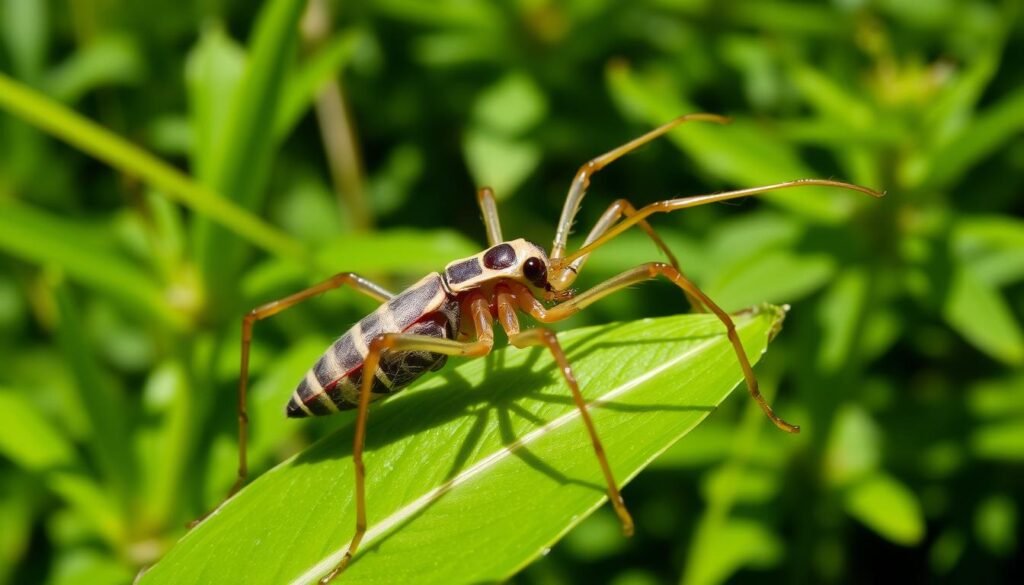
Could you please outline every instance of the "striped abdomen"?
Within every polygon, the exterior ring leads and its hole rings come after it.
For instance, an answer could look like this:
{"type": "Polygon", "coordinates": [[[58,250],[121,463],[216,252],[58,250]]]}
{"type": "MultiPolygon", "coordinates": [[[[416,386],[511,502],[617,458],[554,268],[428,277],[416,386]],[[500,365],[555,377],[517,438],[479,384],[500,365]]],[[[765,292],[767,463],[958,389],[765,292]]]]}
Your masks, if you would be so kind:
{"type": "MultiPolygon", "coordinates": [[[[286,410],[288,417],[325,415],[358,407],[359,390],[363,375],[363,363],[368,352],[368,345],[377,336],[384,333],[408,333],[450,339],[459,326],[457,306],[446,293],[439,274],[431,274],[382,305],[375,311],[357,323],[334,343],[307,373],[294,392],[286,410]]],[[[428,371],[440,368],[446,360],[446,356],[424,351],[388,352],[383,354],[371,388],[371,401],[379,400],[397,392],[428,371]]]]}

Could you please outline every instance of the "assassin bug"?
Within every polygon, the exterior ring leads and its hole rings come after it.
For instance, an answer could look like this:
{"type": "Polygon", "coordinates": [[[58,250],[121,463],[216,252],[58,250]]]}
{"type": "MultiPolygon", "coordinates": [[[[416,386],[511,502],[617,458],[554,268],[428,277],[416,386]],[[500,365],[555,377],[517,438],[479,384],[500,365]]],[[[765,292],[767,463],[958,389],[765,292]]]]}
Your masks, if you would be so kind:
{"type": "Polygon", "coordinates": [[[365,506],[363,452],[369,404],[395,394],[424,373],[441,368],[449,356],[483,356],[492,350],[494,321],[499,322],[513,347],[544,346],[552,353],[584,422],[607,485],[608,496],[627,536],[633,533],[633,521],[624,504],[577,381],[554,332],[543,327],[521,330],[517,312],[526,313],[542,324],[563,320],[606,296],[634,284],[663,276],[681,289],[695,310],[713,312],[724,324],[751,396],[776,426],[793,434],[800,429],[777,416],[758,390],[758,384],[730,316],[681,273],[677,260],[645,219],[651,215],[783,189],[810,186],[828,186],[857,191],[879,198],[884,194],[867,188],[834,180],[805,179],[752,188],[661,201],[637,209],[625,199],[617,200],[602,214],[578,251],[567,254],[567,236],[592,176],[613,161],[688,121],[728,122],[726,118],[711,114],[683,115],[584,164],[577,173],[565,201],[550,253],[525,239],[504,240],[493,193],[486,187],[476,193],[487,232],[488,250],[448,264],[443,272],[429,274],[396,296],[357,274],[343,273],[293,295],[260,306],[243,317],[241,367],[238,393],[239,451],[238,477],[227,497],[231,497],[245,482],[247,474],[246,452],[248,429],[246,402],[250,346],[254,323],[331,289],[349,286],[383,304],[357,323],[328,348],[295,389],[285,410],[289,417],[319,416],[352,409],[357,410],[353,455],[357,510],[356,531],[342,560],[320,582],[325,583],[337,576],[351,562],[367,529],[365,506]],[[634,225],[639,226],[670,261],[642,264],[577,295],[569,289],[591,253],[634,225]]]}

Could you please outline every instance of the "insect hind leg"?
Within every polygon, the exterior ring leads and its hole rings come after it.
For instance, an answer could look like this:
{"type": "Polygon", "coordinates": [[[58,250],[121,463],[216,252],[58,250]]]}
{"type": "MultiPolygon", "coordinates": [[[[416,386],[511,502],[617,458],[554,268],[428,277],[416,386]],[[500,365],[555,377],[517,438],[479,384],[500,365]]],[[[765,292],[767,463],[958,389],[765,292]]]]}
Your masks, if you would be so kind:
{"type": "Polygon", "coordinates": [[[787,422],[777,415],[760,392],[757,380],[730,315],[715,303],[708,296],[676,269],[664,263],[655,262],[645,264],[622,273],[560,304],[546,308],[530,295],[528,290],[513,289],[513,294],[521,309],[539,321],[548,323],[560,321],[576,313],[604,297],[635,284],[663,276],[682,290],[695,297],[726,326],[727,337],[733,348],[742,371],[750,395],[758,404],[767,417],[780,429],[792,433],[799,433],[800,427],[787,422]]]}
{"type": "Polygon", "coordinates": [[[353,461],[355,473],[356,529],[344,555],[335,567],[318,582],[322,585],[327,584],[344,571],[352,561],[367,530],[365,502],[365,469],[363,458],[368,410],[370,403],[373,376],[366,373],[377,371],[381,364],[383,352],[422,351],[450,356],[478,357],[488,354],[493,346],[493,329],[488,303],[482,295],[476,294],[466,299],[464,303],[473,319],[476,341],[459,341],[451,339],[404,333],[391,333],[379,335],[370,342],[368,353],[364,361],[364,375],[361,381],[353,449],[353,461]]]}
{"type": "Polygon", "coordinates": [[[344,286],[348,286],[378,301],[383,302],[395,296],[379,285],[355,273],[345,272],[335,275],[315,285],[281,299],[266,303],[252,310],[243,317],[241,329],[241,353],[237,405],[237,416],[239,427],[239,460],[236,480],[222,501],[212,510],[188,524],[193,527],[222,505],[242,488],[247,478],[248,473],[247,456],[248,428],[247,395],[250,349],[255,322],[268,318],[320,294],[344,286]]]}

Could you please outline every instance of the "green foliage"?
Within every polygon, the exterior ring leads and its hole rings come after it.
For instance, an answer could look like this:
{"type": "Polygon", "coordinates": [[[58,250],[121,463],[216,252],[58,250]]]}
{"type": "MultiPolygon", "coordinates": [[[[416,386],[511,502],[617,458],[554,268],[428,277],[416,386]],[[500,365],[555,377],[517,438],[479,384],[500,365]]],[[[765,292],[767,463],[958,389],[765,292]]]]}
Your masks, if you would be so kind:
{"type": "MultiPolygon", "coordinates": [[[[651,220],[690,276],[728,311],[768,302],[792,305],[786,326],[757,370],[764,389],[804,432],[798,438],[775,432],[750,401],[732,400],[636,478],[624,492],[639,522],[635,539],[620,538],[611,511],[600,507],[548,554],[515,576],[517,582],[660,583],[910,581],[999,582],[1019,575],[1024,451],[1024,330],[1024,225],[1020,195],[1024,173],[1024,30],[1017,1],[651,1],[319,1],[319,16],[299,0],[180,2],[0,0],[0,583],[126,583],[169,551],[188,521],[217,502],[234,478],[238,316],[340,270],[359,270],[393,291],[483,245],[473,189],[487,183],[498,189],[505,234],[547,243],[573,173],[588,159],[684,112],[709,111],[733,117],[731,126],[691,123],[596,175],[575,227],[577,244],[611,201],[625,196],[638,206],[662,199],[808,177],[833,177],[888,191],[884,200],[820,188],[774,192],[754,201],[703,207],[651,220]],[[362,198],[373,215],[370,230],[348,207],[362,198]]],[[[339,291],[258,324],[253,349],[252,462],[256,476],[351,421],[346,415],[291,425],[279,413],[291,387],[329,342],[374,304],[339,291]]],[[[672,286],[648,285],[604,299],[568,323],[565,328],[681,312],[684,304],[672,286]]],[[[298,504],[297,517],[316,518],[321,547],[336,547],[352,528],[339,514],[350,491],[346,459],[328,457],[295,473],[336,473],[319,494],[337,513],[298,504]]],[[[639,231],[626,234],[592,256],[577,283],[582,289],[657,255],[639,231]]],[[[480,361],[462,374],[481,392],[447,397],[487,407],[485,393],[513,374],[480,361]]],[[[372,423],[451,383],[441,373],[370,418],[372,423]]],[[[295,459],[253,483],[236,505],[291,473],[295,459]]],[[[406,434],[395,445],[435,435],[462,417],[406,434]]],[[[536,404],[552,377],[508,404],[536,404]]],[[[633,346],[656,357],[676,340],[633,346]]],[[[282,489],[276,506],[314,496],[282,489]]],[[[573,452],[554,449],[537,460],[558,464],[573,452]]],[[[579,478],[594,472],[582,442],[579,478]]],[[[329,439],[306,453],[345,449],[329,439]]],[[[592,508],[598,492],[584,490],[582,508],[592,508]]],[[[508,364],[535,355],[510,350],[508,364]]]]}

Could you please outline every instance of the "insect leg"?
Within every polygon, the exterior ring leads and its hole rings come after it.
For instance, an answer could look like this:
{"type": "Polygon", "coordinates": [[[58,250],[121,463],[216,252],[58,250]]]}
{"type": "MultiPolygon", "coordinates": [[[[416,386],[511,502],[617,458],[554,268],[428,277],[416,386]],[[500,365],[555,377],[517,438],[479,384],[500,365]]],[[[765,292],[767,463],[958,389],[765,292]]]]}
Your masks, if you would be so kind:
{"type": "MultiPolygon", "coordinates": [[[[584,242],[584,247],[592,243],[603,235],[623,216],[629,218],[638,213],[636,209],[627,199],[619,199],[613,203],[602,215],[594,226],[584,242]]],[[[583,265],[589,257],[589,253],[578,257],[568,265],[568,269],[551,275],[551,279],[560,279],[556,282],[551,280],[552,286],[557,290],[566,290],[576,278],[583,265]]],[[[667,258],[672,266],[683,273],[675,256],[646,220],[642,219],[636,223],[644,231],[667,258]]],[[[686,292],[687,298],[693,311],[703,312],[704,308],[698,299],[686,292]]]]}
{"type": "MultiPolygon", "coordinates": [[[[551,352],[558,365],[560,370],[570,389],[575,403],[584,422],[607,485],[609,499],[622,524],[623,531],[626,536],[631,536],[634,531],[634,524],[631,516],[626,507],[610,467],[602,444],[583,397],[572,369],[554,332],[545,328],[534,328],[518,333],[518,323],[515,323],[514,329],[508,332],[509,342],[516,347],[523,348],[531,346],[546,346],[551,352]]],[[[503,302],[499,296],[499,303],[503,302]]],[[[503,319],[501,324],[506,325],[503,319]]]]}
{"type": "Polygon", "coordinates": [[[502,232],[494,194],[493,190],[489,187],[482,187],[477,192],[477,200],[482,212],[482,218],[486,228],[488,245],[493,246],[503,241],[502,232]]]}
{"type": "MultiPolygon", "coordinates": [[[[383,303],[394,295],[382,287],[365,278],[354,273],[339,273],[313,286],[284,298],[266,303],[252,310],[244,316],[242,323],[240,375],[239,379],[237,405],[239,429],[239,451],[238,474],[235,482],[217,508],[237,492],[245,483],[248,471],[247,466],[248,421],[247,398],[249,359],[254,322],[267,318],[324,292],[347,285],[368,296],[383,303]]],[[[210,514],[208,513],[189,524],[194,525],[210,514]]]]}
{"type": "Polygon", "coordinates": [[[566,278],[559,273],[570,272],[572,264],[580,258],[585,257],[599,247],[605,244],[622,233],[630,227],[639,223],[654,213],[664,213],[697,206],[709,203],[723,201],[790,188],[813,186],[833,187],[856,191],[878,198],[884,196],[884,192],[879,192],[857,185],[828,179],[801,179],[776,184],[703,195],[667,200],[646,205],[607,230],[604,234],[583,246],[578,250],[555,262],[553,254],[551,283],[555,287],[566,278]]]}
{"type": "Polygon", "coordinates": [[[367,529],[365,502],[365,469],[362,456],[365,444],[366,427],[371,388],[374,377],[371,373],[377,371],[382,353],[386,351],[427,351],[452,356],[480,356],[488,354],[493,346],[493,330],[487,301],[481,295],[474,295],[465,302],[473,319],[477,337],[475,341],[459,341],[422,335],[391,333],[379,335],[370,342],[368,354],[364,360],[353,447],[353,461],[355,470],[356,520],[355,533],[343,558],[327,575],[320,579],[321,584],[328,583],[346,569],[355,555],[367,529]]]}
{"type": "Polygon", "coordinates": [[[728,122],[728,118],[714,114],[698,113],[680,116],[669,122],[633,140],[587,162],[578,171],[571,185],[557,228],[550,256],[552,258],[561,258],[564,254],[570,229],[583,197],[593,175],[616,160],[666,133],[680,124],[690,121],[707,121],[723,124],[728,122]]]}
{"type": "Polygon", "coordinates": [[[741,368],[750,395],[758,404],[766,415],[778,428],[791,433],[799,432],[799,427],[788,423],[776,414],[760,392],[758,383],[748,358],[736,331],[731,317],[694,284],[686,278],[676,269],[664,263],[648,263],[622,273],[556,306],[546,309],[521,285],[511,285],[522,287],[522,290],[513,288],[513,293],[522,310],[542,322],[553,322],[562,320],[603,298],[626,287],[661,276],[667,278],[684,291],[695,297],[722,321],[726,328],[728,338],[733,347],[741,368]]]}

